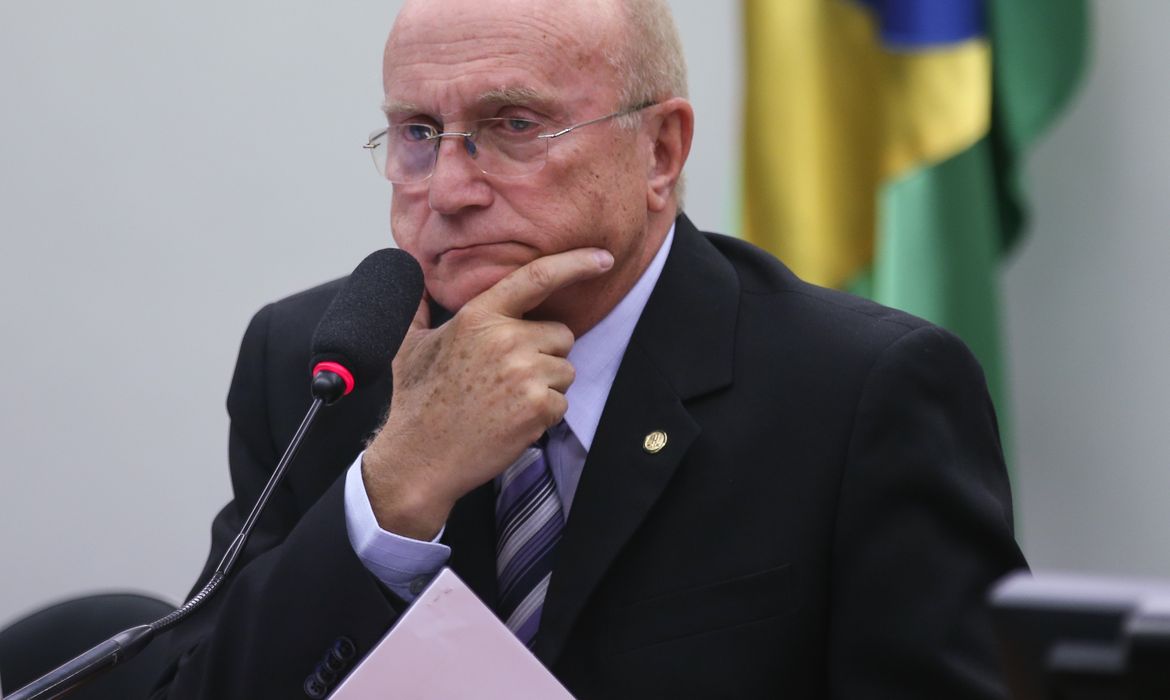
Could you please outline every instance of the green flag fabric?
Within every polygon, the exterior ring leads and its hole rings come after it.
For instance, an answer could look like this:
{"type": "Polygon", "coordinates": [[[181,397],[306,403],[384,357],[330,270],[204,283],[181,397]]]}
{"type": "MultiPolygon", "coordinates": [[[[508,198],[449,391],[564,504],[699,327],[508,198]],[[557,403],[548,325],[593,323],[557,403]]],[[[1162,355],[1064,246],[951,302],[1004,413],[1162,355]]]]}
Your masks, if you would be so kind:
{"type": "Polygon", "coordinates": [[[1004,255],[1019,239],[1025,223],[1025,198],[1018,167],[1022,156],[1068,101],[1083,71],[1088,23],[1085,0],[868,0],[745,0],[747,95],[743,214],[744,237],[775,252],[803,276],[818,283],[845,288],[936,322],[964,339],[982,363],[1001,416],[1006,409],[998,296],[999,272],[1004,255]],[[758,136],[770,121],[772,129],[797,128],[761,143],[758,136]]]}

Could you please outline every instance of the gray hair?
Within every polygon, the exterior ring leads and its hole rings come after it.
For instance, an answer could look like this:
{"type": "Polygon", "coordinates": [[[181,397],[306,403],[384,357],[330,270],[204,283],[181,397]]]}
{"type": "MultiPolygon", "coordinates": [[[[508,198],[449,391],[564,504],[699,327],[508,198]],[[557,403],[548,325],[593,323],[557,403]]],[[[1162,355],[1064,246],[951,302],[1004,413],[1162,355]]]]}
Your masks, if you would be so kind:
{"type": "MultiPolygon", "coordinates": [[[[619,4],[625,16],[624,35],[606,56],[607,60],[614,68],[619,81],[619,104],[621,108],[630,108],[660,101],[674,97],[688,98],[687,70],[681,41],[669,4],[664,0],[620,0],[619,4]]],[[[617,124],[623,128],[635,128],[640,122],[640,112],[617,117],[617,124]]],[[[683,204],[684,181],[681,175],[674,189],[679,209],[683,204]]]]}
{"type": "MultiPolygon", "coordinates": [[[[622,0],[619,4],[624,12],[625,35],[606,57],[617,73],[620,87],[619,100],[622,107],[628,108],[673,97],[688,97],[687,72],[681,41],[667,0],[622,0]]],[[[637,122],[637,114],[623,118],[627,127],[637,122]]]]}

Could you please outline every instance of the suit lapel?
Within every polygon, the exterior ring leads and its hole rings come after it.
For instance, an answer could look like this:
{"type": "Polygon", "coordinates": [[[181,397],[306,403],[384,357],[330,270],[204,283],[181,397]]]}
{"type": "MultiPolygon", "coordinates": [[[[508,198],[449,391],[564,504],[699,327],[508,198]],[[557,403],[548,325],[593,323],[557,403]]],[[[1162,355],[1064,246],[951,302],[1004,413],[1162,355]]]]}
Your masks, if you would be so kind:
{"type": "Polygon", "coordinates": [[[535,654],[550,668],[560,655],[583,607],[627,541],[642,524],[701,430],[686,408],[687,400],[731,384],[739,285],[734,270],[684,216],[679,217],[670,254],[633,334],[611,390],[577,490],[557,556],[557,563],[545,601],[535,654]],[[646,436],[655,430],[666,434],[667,442],[657,453],[643,447],[646,436]]]}

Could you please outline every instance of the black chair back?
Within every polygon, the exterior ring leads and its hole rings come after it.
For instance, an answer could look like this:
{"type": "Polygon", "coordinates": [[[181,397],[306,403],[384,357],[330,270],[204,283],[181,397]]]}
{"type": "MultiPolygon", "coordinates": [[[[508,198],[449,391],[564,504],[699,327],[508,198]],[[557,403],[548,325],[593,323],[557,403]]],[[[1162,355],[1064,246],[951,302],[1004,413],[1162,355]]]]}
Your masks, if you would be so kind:
{"type": "MultiPolygon", "coordinates": [[[[175,609],[169,603],[144,595],[114,593],[88,596],[57,603],[21,618],[0,631],[0,680],[5,694],[15,691],[68,660],[126,628],[155,621],[175,609]]],[[[69,695],[70,700],[128,700],[145,699],[166,665],[163,646],[156,641],[126,663],[93,679],[89,684],[69,695]]]]}

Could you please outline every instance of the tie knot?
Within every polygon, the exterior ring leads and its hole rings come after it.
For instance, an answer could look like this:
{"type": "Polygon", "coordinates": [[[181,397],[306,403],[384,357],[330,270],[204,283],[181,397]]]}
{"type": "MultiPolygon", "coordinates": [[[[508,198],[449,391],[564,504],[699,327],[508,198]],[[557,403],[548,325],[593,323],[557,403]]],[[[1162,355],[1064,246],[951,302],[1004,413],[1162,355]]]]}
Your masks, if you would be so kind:
{"type": "Polygon", "coordinates": [[[542,436],[539,442],[542,448],[547,448],[549,440],[555,440],[562,443],[567,441],[568,437],[576,437],[570,425],[564,419],[548,429],[542,436]]]}

